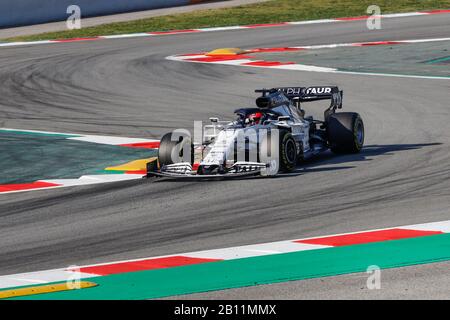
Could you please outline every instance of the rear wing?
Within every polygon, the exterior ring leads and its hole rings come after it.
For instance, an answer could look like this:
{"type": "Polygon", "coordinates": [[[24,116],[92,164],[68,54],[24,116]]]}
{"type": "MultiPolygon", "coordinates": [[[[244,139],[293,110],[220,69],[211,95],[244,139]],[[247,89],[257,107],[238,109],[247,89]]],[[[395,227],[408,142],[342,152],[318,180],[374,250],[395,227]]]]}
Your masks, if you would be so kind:
{"type": "Polygon", "coordinates": [[[343,101],[343,91],[336,86],[316,86],[312,87],[284,87],[268,89],[259,89],[254,91],[262,93],[262,97],[257,99],[257,105],[260,106],[258,99],[264,101],[272,95],[280,94],[280,93],[292,102],[298,109],[302,110],[301,105],[302,102],[308,102],[322,100],[331,100],[330,106],[324,111],[324,122],[328,119],[331,114],[335,113],[336,109],[341,109],[343,101]]]}
{"type": "Polygon", "coordinates": [[[291,100],[295,102],[308,102],[322,100],[331,100],[330,109],[342,108],[343,92],[336,86],[315,86],[313,87],[284,87],[269,89],[259,89],[254,92],[262,92],[264,97],[268,93],[272,93],[275,91],[279,91],[283,92],[286,97],[291,100]]]}
{"type": "Polygon", "coordinates": [[[341,109],[342,108],[343,92],[336,86],[319,86],[317,87],[293,87],[275,88],[284,93],[289,99],[293,100],[297,100],[301,102],[306,102],[322,100],[331,100],[331,104],[330,107],[341,109]]]}

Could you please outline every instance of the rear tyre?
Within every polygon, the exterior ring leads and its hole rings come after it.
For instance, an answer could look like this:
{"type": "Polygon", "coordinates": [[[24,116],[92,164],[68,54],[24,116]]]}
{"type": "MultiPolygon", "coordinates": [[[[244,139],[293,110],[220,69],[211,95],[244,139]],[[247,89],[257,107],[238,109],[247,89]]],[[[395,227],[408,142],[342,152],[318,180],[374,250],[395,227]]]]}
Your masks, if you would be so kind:
{"type": "Polygon", "coordinates": [[[349,153],[359,153],[363,147],[364,141],[364,124],[359,114],[351,112],[343,112],[341,113],[336,113],[329,116],[327,123],[327,131],[329,144],[331,151],[338,154],[349,153]]]}
{"type": "Polygon", "coordinates": [[[279,133],[279,137],[278,141],[272,141],[275,143],[270,143],[272,140],[273,133],[269,134],[262,139],[259,146],[259,161],[271,165],[266,171],[266,175],[274,175],[280,172],[289,172],[295,170],[298,160],[298,149],[295,140],[289,131],[282,129],[278,131],[279,133]],[[276,152],[278,148],[278,157],[272,156],[272,151],[276,152]]]}
{"type": "Polygon", "coordinates": [[[175,134],[171,132],[164,135],[160,142],[160,146],[158,152],[158,158],[160,166],[172,164],[176,163],[187,162],[193,165],[193,159],[194,155],[193,150],[193,146],[191,142],[191,138],[186,134],[175,134]]]}

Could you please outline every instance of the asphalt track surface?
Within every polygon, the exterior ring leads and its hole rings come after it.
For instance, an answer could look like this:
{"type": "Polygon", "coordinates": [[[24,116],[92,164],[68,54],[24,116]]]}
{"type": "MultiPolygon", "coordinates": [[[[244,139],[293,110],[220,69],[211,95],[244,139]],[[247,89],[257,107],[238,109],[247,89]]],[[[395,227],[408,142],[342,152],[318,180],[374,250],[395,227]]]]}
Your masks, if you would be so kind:
{"type": "MultiPolygon", "coordinates": [[[[254,88],[291,85],[338,85],[345,90],[344,109],[361,113],[366,125],[366,147],[361,154],[337,157],[327,154],[298,168],[297,174],[282,177],[236,181],[182,182],[148,180],[0,195],[0,275],[54,268],[217,248],[444,220],[450,217],[450,178],[449,81],[288,71],[176,62],[163,59],[169,55],[201,51],[222,47],[240,47],[244,48],[323,44],[348,42],[449,37],[450,14],[383,20],[383,30],[367,31],[364,21],[209,33],[6,48],[0,49],[0,127],[92,134],[104,134],[156,138],[173,128],[191,128],[194,120],[207,120],[209,116],[229,118],[235,108],[254,104],[254,88]]],[[[441,276],[449,279],[449,268],[441,268],[441,276]]],[[[324,110],[313,107],[312,113],[318,115],[324,110]]],[[[24,170],[32,170],[31,164],[24,164],[24,170]]],[[[439,268],[432,264],[426,268],[439,268]]]]}

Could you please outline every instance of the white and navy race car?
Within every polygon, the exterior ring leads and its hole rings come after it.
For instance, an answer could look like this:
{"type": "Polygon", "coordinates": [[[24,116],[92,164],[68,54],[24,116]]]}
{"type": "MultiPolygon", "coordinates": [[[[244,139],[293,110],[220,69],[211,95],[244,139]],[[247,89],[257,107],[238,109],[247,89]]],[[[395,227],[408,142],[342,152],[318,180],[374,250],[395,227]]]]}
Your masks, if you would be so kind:
{"type": "Polygon", "coordinates": [[[200,139],[191,136],[186,130],[176,130],[162,136],[157,160],[150,162],[147,166],[148,176],[154,176],[178,178],[206,178],[239,177],[253,175],[273,175],[294,170],[302,161],[329,149],[335,153],[359,153],[363,147],[364,139],[364,124],[359,114],[352,112],[335,112],[342,107],[343,92],[334,86],[319,86],[315,87],[289,87],[255,90],[262,95],[256,99],[256,108],[240,108],[235,111],[236,117],[235,121],[221,121],[217,118],[210,118],[211,124],[204,126],[200,139]],[[307,101],[331,100],[330,106],[325,110],[323,120],[315,119],[311,116],[306,116],[302,104],[307,101]]]}

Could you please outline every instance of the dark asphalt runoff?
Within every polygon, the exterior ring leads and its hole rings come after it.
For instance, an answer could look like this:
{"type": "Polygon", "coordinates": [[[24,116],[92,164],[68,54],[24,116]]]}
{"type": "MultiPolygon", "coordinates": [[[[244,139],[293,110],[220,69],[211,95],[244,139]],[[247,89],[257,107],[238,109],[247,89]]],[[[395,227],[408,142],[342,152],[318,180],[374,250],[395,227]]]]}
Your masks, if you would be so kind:
{"type": "MultiPolygon", "coordinates": [[[[254,88],[278,86],[338,85],[345,91],[344,110],[359,112],[366,123],[366,146],[361,154],[344,156],[325,155],[298,168],[296,176],[236,181],[182,182],[148,180],[0,195],[0,275],[78,265],[177,253],[428,222],[450,219],[450,112],[449,103],[450,81],[318,73],[187,63],[164,60],[169,55],[201,51],[224,47],[274,47],[368,41],[450,37],[450,14],[437,15],[382,20],[382,30],[368,31],[363,21],[256,29],[250,30],[30,46],[0,49],[0,127],[78,133],[157,138],[174,128],[191,128],[194,120],[207,120],[211,115],[230,119],[236,107],[254,105],[254,88]]],[[[319,116],[323,110],[315,105],[305,109],[319,116]]],[[[440,268],[446,278],[450,277],[450,269],[440,268]]],[[[32,170],[33,163],[26,163],[23,171],[32,170]]],[[[415,282],[413,273],[409,273],[411,282],[415,282]]],[[[435,287],[446,282],[434,281],[435,287]]]]}

